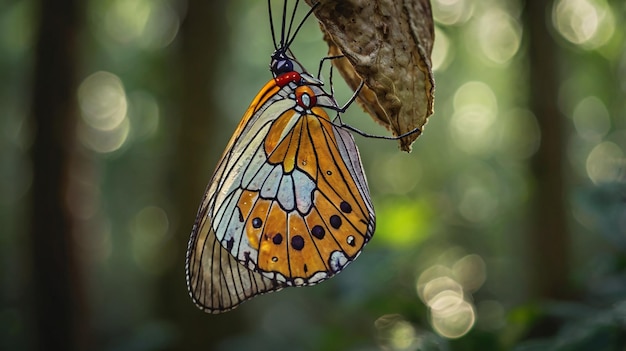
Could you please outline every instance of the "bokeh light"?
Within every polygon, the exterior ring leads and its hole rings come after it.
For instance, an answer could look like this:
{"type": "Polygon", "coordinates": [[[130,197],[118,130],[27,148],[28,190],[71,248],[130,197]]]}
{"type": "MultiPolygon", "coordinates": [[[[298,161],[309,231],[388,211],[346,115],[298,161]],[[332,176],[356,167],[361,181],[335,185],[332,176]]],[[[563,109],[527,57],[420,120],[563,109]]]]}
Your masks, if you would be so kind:
{"type": "Polygon", "coordinates": [[[118,150],[126,142],[130,129],[130,124],[127,118],[128,104],[123,84],[117,76],[108,72],[101,71],[88,76],[80,85],[78,91],[78,99],[81,111],[82,123],[78,127],[79,140],[87,147],[96,152],[106,153],[118,150]]]}
{"type": "Polygon", "coordinates": [[[437,26],[435,26],[435,40],[431,57],[432,69],[434,71],[440,71],[445,70],[452,61],[453,60],[454,52],[453,48],[447,35],[437,26]]]}
{"type": "Polygon", "coordinates": [[[452,272],[457,281],[463,286],[465,291],[471,292],[475,292],[485,283],[487,275],[486,272],[486,265],[482,257],[476,254],[470,254],[463,257],[453,264],[452,268],[452,272]]]}
{"type": "Polygon", "coordinates": [[[495,123],[498,110],[497,100],[494,93],[490,86],[480,81],[470,81],[458,88],[454,95],[454,113],[450,122],[450,130],[452,141],[461,150],[470,154],[479,155],[494,152],[492,147],[494,133],[490,133],[495,123]]]}
{"type": "MultiPolygon", "coordinates": [[[[486,264],[480,255],[470,254],[452,260],[449,264],[452,268],[442,264],[435,264],[424,270],[416,280],[416,290],[419,297],[429,309],[430,322],[434,330],[441,336],[452,339],[461,337],[471,330],[476,320],[476,309],[472,301],[471,293],[476,291],[486,282],[486,264]]],[[[458,250],[452,250],[441,255],[440,259],[446,261],[458,255],[458,250]]]]}
{"type": "Polygon", "coordinates": [[[171,6],[169,1],[139,0],[114,0],[108,6],[105,11],[104,18],[104,27],[109,36],[119,43],[136,45],[143,48],[152,49],[158,49],[168,46],[174,39],[179,31],[180,21],[178,14],[171,6]]]}
{"type": "Polygon", "coordinates": [[[497,7],[489,7],[480,16],[475,23],[474,36],[474,40],[469,41],[470,45],[477,43],[483,54],[490,62],[497,64],[507,64],[515,55],[519,49],[521,41],[521,26],[518,20],[514,18],[504,10],[497,7]]]}
{"type": "Polygon", "coordinates": [[[78,91],[79,101],[82,113],[83,120],[92,128],[104,131],[109,131],[119,126],[123,121],[126,116],[127,110],[127,104],[126,97],[123,85],[120,79],[116,76],[110,73],[101,71],[88,76],[81,84],[78,91]]]}
{"type": "Polygon", "coordinates": [[[608,42],[615,30],[615,19],[608,4],[603,0],[558,0],[554,5],[552,16],[553,23],[558,32],[568,41],[588,49],[594,49],[603,45],[608,42]]]}
{"type": "Polygon", "coordinates": [[[435,0],[431,2],[434,20],[442,24],[449,25],[460,25],[469,19],[472,15],[474,11],[474,6],[473,1],[467,0],[435,0]]]}
{"type": "Polygon", "coordinates": [[[416,284],[416,288],[418,295],[422,301],[426,303],[430,299],[425,294],[425,289],[426,285],[432,281],[441,277],[451,277],[452,273],[450,269],[445,266],[440,264],[436,264],[422,271],[417,280],[416,284]]]}
{"type": "Polygon", "coordinates": [[[611,121],[608,110],[603,102],[595,96],[588,96],[578,102],[573,112],[572,117],[576,130],[579,136],[588,141],[597,142],[601,140],[608,132],[611,126],[611,121]]]}
{"type": "Polygon", "coordinates": [[[452,339],[459,338],[469,332],[474,325],[476,317],[474,306],[463,298],[461,295],[455,294],[448,290],[438,295],[431,305],[430,313],[431,323],[435,331],[442,336],[452,339]]]}
{"type": "Polygon", "coordinates": [[[479,223],[487,221],[495,216],[499,203],[499,194],[497,189],[498,181],[497,177],[491,167],[477,163],[470,171],[457,175],[456,191],[457,207],[462,217],[471,222],[479,223]]]}
{"type": "Polygon", "coordinates": [[[378,342],[381,349],[388,351],[409,351],[418,350],[419,346],[417,342],[417,337],[415,328],[401,316],[396,314],[388,314],[380,317],[375,321],[374,325],[376,329],[378,342]]]}
{"type": "Polygon", "coordinates": [[[623,151],[616,143],[606,141],[608,142],[603,142],[594,147],[587,157],[586,164],[587,175],[594,184],[598,184],[616,182],[620,180],[623,170],[626,169],[626,159],[623,151]]]}

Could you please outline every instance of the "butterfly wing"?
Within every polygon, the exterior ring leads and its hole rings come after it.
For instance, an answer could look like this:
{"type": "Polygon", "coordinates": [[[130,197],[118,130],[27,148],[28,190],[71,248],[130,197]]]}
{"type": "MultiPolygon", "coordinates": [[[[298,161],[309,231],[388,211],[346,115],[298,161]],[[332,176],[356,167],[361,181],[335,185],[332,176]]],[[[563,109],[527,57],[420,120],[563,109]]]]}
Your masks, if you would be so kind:
{"type": "Polygon", "coordinates": [[[326,106],[332,106],[336,103],[317,86],[299,86],[293,83],[279,87],[273,79],[265,86],[254,100],[236,131],[219,163],[201,206],[189,246],[187,261],[187,279],[192,298],[203,309],[210,312],[223,312],[256,295],[290,286],[312,285],[334,276],[359,255],[363,247],[373,236],[375,219],[367,184],[356,145],[350,133],[333,125],[325,111],[314,104],[301,106],[301,89],[305,90],[326,106]]]}
{"type": "Polygon", "coordinates": [[[200,223],[195,224],[201,229],[189,244],[187,284],[194,303],[206,312],[215,313],[225,312],[234,308],[242,302],[257,295],[272,291],[280,290],[282,286],[258,273],[248,269],[242,265],[225,249],[219,243],[210,225],[204,225],[200,223]]]}
{"type": "Polygon", "coordinates": [[[356,258],[374,233],[374,213],[356,145],[349,133],[333,125],[325,111],[316,105],[307,105],[299,100],[303,90],[308,92],[309,101],[314,96],[321,101],[325,99],[325,107],[335,103],[317,86],[294,86],[283,87],[281,98],[275,100],[264,110],[258,113],[249,142],[233,149],[234,157],[224,171],[224,181],[213,210],[213,228],[220,243],[243,265],[282,285],[291,286],[312,285],[331,277],[356,258]]]}
{"type": "MultiPolygon", "coordinates": [[[[323,109],[316,107],[299,115],[293,127],[287,132],[269,134],[265,141],[268,158],[267,164],[276,165],[282,172],[265,180],[259,192],[248,192],[245,200],[238,205],[247,215],[249,225],[245,230],[249,246],[257,264],[255,268],[266,276],[279,281],[283,284],[298,286],[316,284],[335,275],[358,256],[365,245],[372,237],[375,223],[374,213],[356,145],[351,134],[333,125],[323,109]],[[281,135],[275,143],[272,139],[277,135],[281,135]]],[[[240,251],[235,253],[245,263],[247,253],[241,256],[240,251]]]]}
{"type": "Polygon", "coordinates": [[[226,176],[226,171],[247,161],[241,159],[242,150],[240,145],[255,131],[250,132],[254,123],[259,118],[259,113],[272,104],[271,100],[277,96],[279,89],[274,82],[270,81],[259,93],[250,106],[236,130],[219,162],[211,181],[206,191],[195,221],[188,247],[186,261],[186,276],[188,289],[195,304],[204,311],[212,313],[219,313],[229,311],[245,300],[266,292],[279,290],[283,287],[274,280],[269,279],[254,271],[250,270],[238,262],[218,241],[212,226],[214,220],[213,209],[219,196],[228,186],[229,180],[226,176]]]}

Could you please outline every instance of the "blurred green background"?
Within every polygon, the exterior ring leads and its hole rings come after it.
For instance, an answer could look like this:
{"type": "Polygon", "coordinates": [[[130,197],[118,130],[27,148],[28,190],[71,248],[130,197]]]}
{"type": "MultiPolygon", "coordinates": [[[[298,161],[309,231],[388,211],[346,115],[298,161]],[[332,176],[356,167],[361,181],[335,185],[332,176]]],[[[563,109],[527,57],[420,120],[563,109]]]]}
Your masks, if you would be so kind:
{"type": "MultiPolygon", "coordinates": [[[[4,350],[563,350],[626,350],[626,3],[622,0],[432,0],[437,35],[432,60],[437,85],[434,113],[410,155],[399,151],[396,142],[357,138],[377,215],[377,231],[361,256],[340,275],[316,287],[291,289],[255,298],[226,315],[205,315],[187,297],[183,267],[187,240],[204,188],[235,126],[260,87],[271,77],[268,67],[272,47],[266,1],[142,0],[5,0],[0,3],[0,347],[4,350]]],[[[315,18],[308,20],[292,47],[299,60],[314,73],[327,50],[315,18]]],[[[373,134],[388,134],[356,105],[344,115],[344,121],[373,134]]],[[[351,93],[336,77],[337,101],[346,101],[351,93]]],[[[297,19],[309,8],[302,2],[297,19]]]]}

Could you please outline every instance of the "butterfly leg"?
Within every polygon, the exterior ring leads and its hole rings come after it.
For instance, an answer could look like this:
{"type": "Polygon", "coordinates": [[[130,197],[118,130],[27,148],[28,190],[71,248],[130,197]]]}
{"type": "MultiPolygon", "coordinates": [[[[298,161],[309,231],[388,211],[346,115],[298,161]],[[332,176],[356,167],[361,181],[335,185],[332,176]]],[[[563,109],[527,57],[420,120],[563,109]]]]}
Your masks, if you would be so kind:
{"type": "MultiPolygon", "coordinates": [[[[337,107],[331,108],[339,113],[344,113],[351,105],[355,101],[357,97],[364,85],[364,81],[362,79],[359,85],[349,100],[341,107],[337,107]]],[[[344,58],[346,56],[342,54],[343,55],[328,56],[321,59],[320,62],[317,77],[318,80],[321,80],[321,72],[323,68],[324,63],[327,61],[344,58]]],[[[329,71],[329,82],[331,94],[330,95],[334,98],[335,94],[334,90],[333,77],[333,67],[331,64],[329,71]]]]}
{"type": "MultiPolygon", "coordinates": [[[[321,80],[321,72],[323,68],[323,66],[326,61],[338,59],[343,58],[346,56],[342,54],[343,55],[327,56],[325,57],[320,60],[318,72],[317,77],[318,80],[321,80]]],[[[331,77],[332,75],[332,64],[330,69],[331,73],[331,77]]]]}
{"type": "MultiPolygon", "coordinates": [[[[389,140],[398,140],[415,133],[420,133],[421,129],[418,127],[412,130],[397,136],[387,136],[373,135],[362,131],[350,125],[343,122],[341,118],[341,113],[344,113],[352,104],[356,99],[364,86],[364,80],[361,79],[361,82],[349,100],[341,107],[324,106],[337,112],[336,117],[334,118],[332,123],[336,125],[337,127],[347,129],[362,136],[370,138],[389,140]]],[[[321,59],[320,62],[317,78],[320,79],[322,69],[325,61],[343,58],[346,56],[344,55],[337,55],[335,56],[328,56],[321,59]]],[[[329,73],[329,81],[331,96],[334,100],[334,86],[332,81],[333,75],[333,66],[331,65],[329,73]]]]}
{"type": "MultiPolygon", "coordinates": [[[[387,136],[373,135],[362,131],[350,125],[343,122],[341,118],[341,113],[344,113],[351,105],[355,101],[362,89],[364,85],[364,80],[362,80],[352,96],[342,107],[333,109],[338,113],[335,118],[338,122],[337,126],[341,128],[344,128],[365,137],[377,139],[392,140],[398,140],[407,136],[411,135],[415,133],[420,133],[421,129],[417,127],[407,132],[397,136],[387,136]]],[[[337,123],[337,122],[333,121],[333,124],[337,123]]],[[[331,92],[332,90],[332,84],[331,86],[331,92]]],[[[332,69],[331,72],[332,75],[332,69]]]]}
{"type": "Polygon", "coordinates": [[[340,118],[338,113],[337,119],[339,120],[339,126],[333,122],[337,127],[343,128],[351,131],[360,135],[364,137],[376,139],[391,140],[398,140],[407,136],[411,135],[415,133],[421,132],[421,128],[417,127],[412,130],[397,136],[387,136],[375,135],[364,132],[348,124],[343,123],[340,118]]]}

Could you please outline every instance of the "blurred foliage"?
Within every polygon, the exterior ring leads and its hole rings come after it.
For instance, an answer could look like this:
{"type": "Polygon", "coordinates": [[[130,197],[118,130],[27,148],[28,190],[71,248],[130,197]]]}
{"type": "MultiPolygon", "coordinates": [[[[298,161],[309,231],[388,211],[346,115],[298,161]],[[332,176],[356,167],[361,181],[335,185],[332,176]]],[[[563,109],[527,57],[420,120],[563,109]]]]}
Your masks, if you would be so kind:
{"type": "MultiPolygon", "coordinates": [[[[160,287],[168,285],[185,293],[184,271],[170,272],[182,264],[186,247],[175,243],[185,242],[193,223],[180,220],[196,213],[179,213],[174,193],[176,184],[187,182],[183,170],[175,170],[176,142],[181,126],[180,29],[189,7],[183,0],[88,0],[86,4],[86,26],[81,38],[78,98],[81,115],[77,136],[83,161],[72,171],[73,188],[68,190],[67,206],[76,219],[76,242],[86,278],[94,344],[101,350],[145,350],[176,349],[195,329],[220,350],[623,350],[626,345],[626,79],[626,8],[622,0],[556,0],[545,18],[533,18],[548,23],[558,49],[559,109],[565,115],[566,153],[561,157],[567,192],[566,205],[571,242],[570,277],[571,301],[534,300],[528,292],[528,255],[525,236],[531,230],[529,200],[534,188],[529,162],[543,137],[528,103],[528,89],[541,82],[529,82],[522,0],[433,0],[436,40],[433,60],[437,85],[435,111],[411,154],[399,153],[395,142],[357,138],[377,214],[377,233],[362,255],[336,278],[312,288],[290,289],[253,299],[225,316],[200,315],[189,299],[163,302],[160,287]],[[425,303],[436,294],[456,290],[453,309],[425,303]],[[237,328],[227,335],[215,333],[211,326],[226,322],[234,317],[237,328]],[[175,307],[184,318],[173,319],[161,312],[164,303],[175,307]]],[[[28,118],[37,14],[34,0],[11,0],[0,3],[0,242],[0,350],[19,350],[31,348],[32,319],[27,288],[32,269],[26,242],[28,197],[32,176],[28,153],[35,137],[28,118]]],[[[272,47],[265,1],[238,0],[222,5],[226,36],[204,33],[207,49],[217,56],[214,78],[202,93],[219,104],[210,116],[216,129],[206,131],[209,149],[197,150],[207,183],[217,160],[250,100],[269,78],[268,65],[272,47]]],[[[314,73],[326,49],[314,19],[307,21],[291,48],[303,65],[314,73]]],[[[386,133],[356,106],[344,115],[343,120],[374,135],[386,133]]],[[[351,94],[338,78],[334,83],[338,101],[347,101],[351,94]]],[[[200,202],[203,189],[199,188],[193,206],[200,202]]]]}

